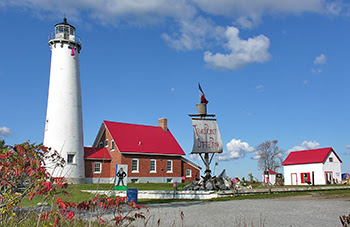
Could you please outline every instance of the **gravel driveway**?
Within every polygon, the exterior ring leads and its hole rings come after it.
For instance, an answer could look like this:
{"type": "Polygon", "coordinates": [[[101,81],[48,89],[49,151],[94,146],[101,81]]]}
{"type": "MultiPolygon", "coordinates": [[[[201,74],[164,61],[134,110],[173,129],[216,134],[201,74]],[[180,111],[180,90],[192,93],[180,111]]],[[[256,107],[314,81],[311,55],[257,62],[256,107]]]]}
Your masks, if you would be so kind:
{"type": "MultiPolygon", "coordinates": [[[[236,200],[220,202],[182,202],[166,204],[149,205],[150,212],[147,215],[149,218],[147,226],[157,226],[160,218],[160,226],[226,226],[319,226],[341,226],[339,219],[339,215],[350,214],[350,201],[339,200],[335,199],[314,199],[308,196],[299,196],[297,197],[287,197],[275,199],[245,200],[236,200]],[[180,215],[183,211],[184,217],[182,222],[180,215]]],[[[143,226],[142,222],[136,222],[136,226],[143,226]]]]}

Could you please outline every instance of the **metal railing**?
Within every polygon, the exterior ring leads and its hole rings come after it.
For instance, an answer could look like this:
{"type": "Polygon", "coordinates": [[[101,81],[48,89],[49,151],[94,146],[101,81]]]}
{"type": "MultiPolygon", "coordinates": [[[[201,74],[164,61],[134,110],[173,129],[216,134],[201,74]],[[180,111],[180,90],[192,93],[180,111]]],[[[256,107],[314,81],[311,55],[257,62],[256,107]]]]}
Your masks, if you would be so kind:
{"type": "Polygon", "coordinates": [[[53,32],[49,34],[48,38],[49,42],[51,40],[63,40],[72,41],[78,43],[80,45],[82,45],[82,39],[78,36],[77,35],[73,36],[72,36],[67,33],[60,33],[59,35],[63,34],[62,35],[62,37],[56,37],[56,36],[55,32],[53,32]]]}

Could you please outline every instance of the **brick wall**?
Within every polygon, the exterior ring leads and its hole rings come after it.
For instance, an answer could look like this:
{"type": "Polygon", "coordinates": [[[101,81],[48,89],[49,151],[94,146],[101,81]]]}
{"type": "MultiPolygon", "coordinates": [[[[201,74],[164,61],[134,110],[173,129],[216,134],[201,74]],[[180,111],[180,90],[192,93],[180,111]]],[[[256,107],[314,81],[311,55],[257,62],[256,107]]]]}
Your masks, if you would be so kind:
{"type": "MultiPolygon", "coordinates": [[[[102,178],[106,178],[111,177],[110,174],[111,161],[110,160],[106,161],[100,160],[85,160],[85,177],[88,178],[97,178],[101,177],[102,178]],[[95,162],[99,162],[102,163],[102,172],[100,173],[94,173],[94,166],[95,162]]],[[[113,175],[114,177],[114,174],[113,175]]]]}
{"type": "Polygon", "coordinates": [[[181,156],[172,156],[150,155],[128,154],[122,156],[122,163],[128,165],[128,176],[131,177],[181,177],[182,172],[181,165],[181,156]],[[132,172],[132,159],[138,159],[139,165],[139,173],[132,172]],[[151,159],[155,160],[156,164],[156,172],[150,172],[150,163],[151,159]],[[167,160],[172,160],[172,172],[167,172],[167,160]]]}
{"type": "Polygon", "coordinates": [[[200,170],[189,164],[183,161],[182,164],[182,169],[183,173],[182,176],[186,177],[185,178],[185,181],[183,182],[187,182],[186,183],[194,181],[200,179],[200,170]],[[188,169],[191,170],[191,176],[189,177],[186,176],[186,172],[188,169]]]}
{"type": "MultiPolygon", "coordinates": [[[[181,156],[173,156],[153,155],[131,154],[121,154],[116,145],[115,146],[113,151],[111,148],[111,141],[113,140],[108,130],[105,129],[97,145],[99,146],[100,142],[102,142],[104,148],[105,147],[107,138],[108,140],[108,144],[107,148],[112,158],[110,161],[103,163],[102,172],[101,177],[109,178],[115,176],[115,168],[117,164],[128,164],[128,177],[132,177],[136,178],[141,177],[163,177],[167,178],[180,177],[185,177],[185,182],[191,182],[200,177],[200,173],[198,169],[181,160],[181,156]],[[138,159],[139,165],[139,173],[132,172],[132,159],[138,159]],[[152,159],[156,160],[156,172],[150,172],[150,160],[152,159]],[[167,172],[167,160],[172,160],[172,172],[167,172]],[[191,169],[192,172],[191,177],[186,177],[186,169],[191,169]]],[[[85,160],[85,174],[87,178],[95,178],[100,177],[100,174],[93,174],[94,162],[97,160],[85,160]]]]}

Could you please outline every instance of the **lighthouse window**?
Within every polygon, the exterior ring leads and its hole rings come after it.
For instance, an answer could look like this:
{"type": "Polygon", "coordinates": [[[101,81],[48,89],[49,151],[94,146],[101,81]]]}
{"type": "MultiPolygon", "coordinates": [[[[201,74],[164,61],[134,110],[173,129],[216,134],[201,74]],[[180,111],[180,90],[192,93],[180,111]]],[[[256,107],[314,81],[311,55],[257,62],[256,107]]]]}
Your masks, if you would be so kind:
{"type": "Polygon", "coordinates": [[[63,26],[57,26],[56,29],[56,34],[59,33],[63,33],[63,26]]]}
{"type": "Polygon", "coordinates": [[[105,147],[108,147],[109,143],[108,144],[108,139],[106,139],[105,142],[105,147]]]}
{"type": "Polygon", "coordinates": [[[72,28],[70,28],[70,35],[74,35],[74,29],[72,28]]]}
{"type": "Polygon", "coordinates": [[[68,154],[67,157],[67,163],[69,164],[74,163],[74,156],[76,155],[72,154],[68,154]]]}
{"type": "Polygon", "coordinates": [[[64,33],[69,34],[69,27],[65,26],[64,29],[64,33]]]}

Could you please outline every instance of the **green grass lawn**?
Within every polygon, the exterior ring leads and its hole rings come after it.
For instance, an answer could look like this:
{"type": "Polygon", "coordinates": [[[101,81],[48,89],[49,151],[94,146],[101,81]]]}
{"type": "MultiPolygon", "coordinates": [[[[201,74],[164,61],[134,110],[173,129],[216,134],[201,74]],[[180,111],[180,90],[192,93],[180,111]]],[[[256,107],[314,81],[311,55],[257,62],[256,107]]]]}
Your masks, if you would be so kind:
{"type": "MultiPolygon", "coordinates": [[[[62,193],[57,194],[62,200],[71,202],[78,203],[92,199],[94,196],[93,194],[80,191],[83,190],[114,190],[114,184],[70,184],[66,190],[71,196],[67,197],[62,193]]],[[[173,183],[128,183],[128,188],[137,188],[140,190],[169,190],[169,191],[173,190],[173,183]]],[[[20,205],[24,207],[30,207],[35,206],[40,202],[44,201],[45,197],[43,196],[36,196],[31,200],[27,199],[30,197],[26,197],[21,201],[20,205]]],[[[56,196],[50,200],[46,201],[50,204],[48,205],[53,205],[56,201],[56,196]]],[[[179,183],[178,191],[182,189],[187,183],[179,183]]]]}
{"type": "MultiPolygon", "coordinates": [[[[63,193],[57,194],[62,200],[67,201],[78,203],[92,199],[95,195],[85,192],[80,191],[83,190],[114,190],[114,184],[77,184],[73,185],[68,185],[67,192],[71,195],[67,198],[63,193]]],[[[238,196],[234,197],[225,197],[214,199],[209,200],[211,201],[218,201],[248,199],[265,199],[281,197],[290,196],[305,195],[313,193],[309,191],[307,192],[294,192],[267,194],[245,195],[238,196]]],[[[137,188],[140,190],[166,190],[173,191],[173,183],[129,183],[127,188],[137,188]]],[[[331,190],[327,191],[318,191],[317,194],[322,197],[322,196],[327,197],[350,197],[350,190],[331,190]]],[[[36,206],[40,202],[44,200],[44,196],[36,196],[30,201],[27,197],[23,199],[20,205],[24,207],[29,207],[36,206]]],[[[164,203],[175,202],[182,201],[189,201],[187,200],[158,199],[139,199],[139,204],[164,203]]],[[[48,200],[49,205],[54,205],[56,197],[55,196],[48,200]]],[[[178,189],[181,190],[187,184],[183,183],[180,183],[178,189]]]]}
{"type": "MultiPolygon", "coordinates": [[[[173,183],[129,183],[127,184],[128,188],[137,188],[140,190],[174,190],[173,187],[173,183]]],[[[70,188],[75,188],[81,190],[110,190],[114,189],[114,185],[112,184],[78,184],[76,185],[69,185],[70,188]]],[[[183,187],[189,183],[179,183],[179,185],[178,190],[182,190],[183,187]]]]}

